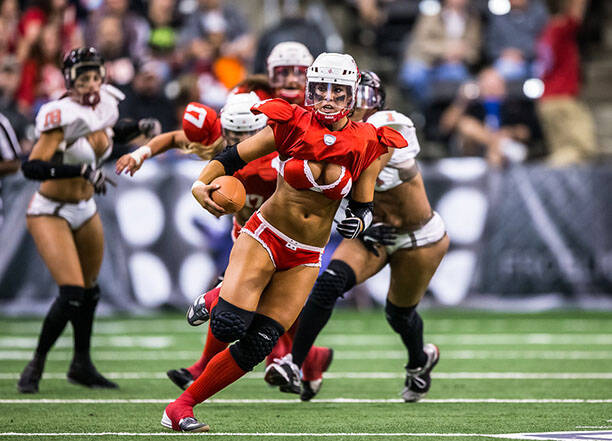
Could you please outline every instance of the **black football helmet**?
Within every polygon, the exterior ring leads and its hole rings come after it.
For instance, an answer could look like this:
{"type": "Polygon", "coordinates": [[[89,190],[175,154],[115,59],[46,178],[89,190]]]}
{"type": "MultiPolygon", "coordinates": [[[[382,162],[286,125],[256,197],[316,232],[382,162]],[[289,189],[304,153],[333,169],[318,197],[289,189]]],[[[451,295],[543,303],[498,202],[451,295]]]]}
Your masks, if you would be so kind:
{"type": "Polygon", "coordinates": [[[94,47],[83,47],[81,48],[73,49],[65,56],[62,65],[62,71],[64,76],[66,87],[69,89],[73,86],[76,79],[80,74],[88,70],[98,70],[103,81],[106,75],[106,71],[104,65],[104,59],[94,47]]]}
{"type": "Polygon", "coordinates": [[[362,71],[359,86],[358,84],[356,107],[362,108],[382,110],[385,106],[386,94],[384,87],[380,79],[376,73],[372,71],[362,71]]]}

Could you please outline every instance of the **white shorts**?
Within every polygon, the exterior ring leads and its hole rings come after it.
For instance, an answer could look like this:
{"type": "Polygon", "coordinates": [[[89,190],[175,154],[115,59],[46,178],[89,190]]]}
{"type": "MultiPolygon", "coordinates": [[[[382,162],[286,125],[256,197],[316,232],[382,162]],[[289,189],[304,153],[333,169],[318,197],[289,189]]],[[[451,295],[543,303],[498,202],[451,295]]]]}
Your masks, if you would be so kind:
{"type": "Polygon", "coordinates": [[[96,214],[97,208],[93,198],[75,203],[64,202],[50,199],[36,192],[31,200],[26,213],[27,216],[55,216],[60,217],[66,220],[72,230],[77,230],[96,214]]]}
{"type": "Polygon", "coordinates": [[[414,249],[435,243],[442,239],[446,233],[445,225],[440,215],[434,211],[433,216],[426,224],[417,230],[411,232],[398,234],[396,241],[393,245],[385,246],[388,256],[400,249],[414,249]]]}

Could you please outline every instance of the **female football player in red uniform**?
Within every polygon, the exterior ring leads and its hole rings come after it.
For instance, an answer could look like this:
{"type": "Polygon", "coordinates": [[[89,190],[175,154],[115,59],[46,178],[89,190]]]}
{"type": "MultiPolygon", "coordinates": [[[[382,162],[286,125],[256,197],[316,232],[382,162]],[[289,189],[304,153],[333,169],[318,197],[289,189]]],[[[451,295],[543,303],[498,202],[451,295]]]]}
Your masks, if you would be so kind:
{"type": "Polygon", "coordinates": [[[198,379],[176,400],[168,405],[163,414],[162,425],[178,431],[206,431],[210,426],[195,419],[192,408],[249,372],[268,355],[282,334],[294,323],[318,275],[323,248],[329,239],[334,216],[342,198],[351,193],[345,219],[336,228],[346,238],[355,238],[370,225],[372,218],[372,198],[380,164],[377,158],[388,151],[387,147],[406,147],[406,140],[394,129],[349,121],[348,116],[354,105],[359,73],[352,56],[340,54],[321,54],[307,70],[306,104],[313,109],[308,111],[280,100],[268,100],[253,107],[252,112],[267,114],[269,126],[245,141],[225,149],[206,166],[191,191],[202,206],[217,217],[226,212],[211,200],[210,193],[217,187],[209,183],[216,177],[234,172],[252,160],[275,151],[279,153],[279,175],[275,192],[247,222],[234,243],[218,302],[211,315],[211,332],[219,342],[234,343],[214,356],[198,379]]]}
{"type": "MultiPolygon", "coordinates": [[[[378,272],[388,263],[392,271],[385,309],[386,318],[393,330],[399,334],[408,352],[407,374],[402,396],[406,402],[418,401],[428,392],[431,382],[430,372],[439,360],[439,349],[433,344],[423,345],[423,322],[416,309],[449,246],[449,241],[442,219],[430,206],[415,158],[420,149],[412,121],[401,113],[384,110],[385,93],[379,78],[374,72],[364,72],[360,83],[354,117],[365,120],[377,127],[389,126],[399,131],[408,140],[408,147],[384,155],[381,159],[385,165],[378,176],[374,197],[374,223],[356,240],[343,240],[335,251],[328,267],[318,278],[303,311],[291,353],[267,367],[266,381],[276,385],[284,385],[283,391],[300,392],[299,368],[315,339],[330,318],[336,300],[355,285],[363,282],[378,272]]],[[[310,400],[320,390],[321,382],[302,382],[301,400],[310,400]]]]}

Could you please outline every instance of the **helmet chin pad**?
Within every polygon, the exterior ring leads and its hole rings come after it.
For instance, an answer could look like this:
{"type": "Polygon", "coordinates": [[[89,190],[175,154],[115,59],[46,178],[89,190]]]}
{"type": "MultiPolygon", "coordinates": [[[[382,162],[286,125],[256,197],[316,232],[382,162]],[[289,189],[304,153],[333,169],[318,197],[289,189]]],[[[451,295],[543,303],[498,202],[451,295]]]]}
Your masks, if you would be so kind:
{"type": "Polygon", "coordinates": [[[100,94],[97,90],[96,92],[88,92],[80,96],[80,103],[85,106],[95,107],[100,101],[100,94]]]}
{"type": "Polygon", "coordinates": [[[327,114],[318,110],[314,110],[315,117],[319,122],[324,123],[333,123],[339,121],[350,113],[350,109],[344,109],[333,114],[327,114]]]}

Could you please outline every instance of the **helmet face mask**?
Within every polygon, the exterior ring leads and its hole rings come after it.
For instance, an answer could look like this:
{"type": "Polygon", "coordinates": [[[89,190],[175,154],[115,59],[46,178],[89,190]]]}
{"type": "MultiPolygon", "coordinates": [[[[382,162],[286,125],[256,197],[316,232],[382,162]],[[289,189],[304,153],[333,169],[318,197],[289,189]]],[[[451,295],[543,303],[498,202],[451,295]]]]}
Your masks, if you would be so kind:
{"type": "Polygon", "coordinates": [[[307,66],[277,66],[272,69],[272,74],[270,78],[270,85],[274,88],[289,88],[289,89],[298,87],[304,90],[306,83],[306,74],[307,66]]]}
{"type": "Polygon", "coordinates": [[[380,99],[379,95],[375,89],[369,86],[362,85],[360,84],[357,90],[356,102],[355,106],[356,108],[371,109],[381,109],[380,99]]]}
{"type": "Polygon", "coordinates": [[[319,82],[309,82],[305,104],[314,108],[316,112],[320,114],[326,120],[335,120],[337,115],[346,114],[353,108],[354,100],[352,86],[331,83],[319,82]]]}

